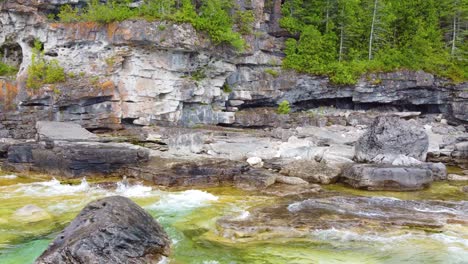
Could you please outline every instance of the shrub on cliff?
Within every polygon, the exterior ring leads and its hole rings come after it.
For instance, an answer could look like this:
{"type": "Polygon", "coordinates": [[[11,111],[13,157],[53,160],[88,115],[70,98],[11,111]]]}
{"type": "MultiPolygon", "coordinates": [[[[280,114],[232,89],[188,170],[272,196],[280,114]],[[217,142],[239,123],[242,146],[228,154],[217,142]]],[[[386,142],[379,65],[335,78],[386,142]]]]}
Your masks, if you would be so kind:
{"type": "Polygon", "coordinates": [[[234,22],[237,23],[237,27],[242,34],[249,34],[253,25],[253,13],[250,11],[241,11],[234,8],[232,0],[203,0],[199,2],[198,9],[194,6],[190,0],[174,1],[176,0],[147,0],[137,8],[133,8],[128,0],[122,1],[110,1],[106,3],[102,3],[97,0],[92,0],[85,9],[73,8],[67,5],[63,6],[58,16],[61,22],[68,23],[83,21],[92,21],[104,24],[119,21],[135,18],[143,18],[149,20],[167,20],[182,23],[190,23],[198,30],[208,34],[214,44],[230,44],[238,50],[242,50],[245,46],[245,42],[239,33],[233,30],[234,22]],[[235,21],[231,14],[231,10],[235,10],[235,21]]]}
{"type": "Polygon", "coordinates": [[[2,62],[0,62],[0,76],[8,76],[16,74],[16,73],[18,70],[18,69],[2,62]]]}
{"type": "Polygon", "coordinates": [[[277,112],[278,114],[285,115],[290,113],[290,111],[291,111],[289,102],[286,100],[285,100],[281,102],[278,107],[277,112]]]}
{"type": "Polygon", "coordinates": [[[48,61],[44,58],[44,54],[41,50],[41,45],[42,45],[39,41],[35,41],[33,51],[31,63],[27,70],[28,77],[27,75],[26,86],[32,89],[37,89],[46,84],[51,84],[65,81],[65,73],[64,69],[60,66],[57,60],[48,61]]]}

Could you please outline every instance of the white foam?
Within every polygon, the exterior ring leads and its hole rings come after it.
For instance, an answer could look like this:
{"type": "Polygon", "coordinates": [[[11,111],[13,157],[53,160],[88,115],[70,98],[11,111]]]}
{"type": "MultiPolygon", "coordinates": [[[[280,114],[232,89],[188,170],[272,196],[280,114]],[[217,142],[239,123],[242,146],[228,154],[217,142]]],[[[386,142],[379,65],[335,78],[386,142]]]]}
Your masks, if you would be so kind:
{"type": "Polygon", "coordinates": [[[209,205],[210,202],[218,200],[218,197],[211,194],[207,192],[198,190],[188,190],[183,192],[175,193],[161,193],[161,199],[154,204],[149,206],[148,208],[151,209],[166,211],[179,211],[188,210],[209,205]]]}
{"type": "Polygon", "coordinates": [[[133,185],[125,184],[122,182],[117,182],[117,187],[115,191],[118,195],[120,195],[128,197],[146,197],[152,195],[152,187],[148,186],[145,186],[141,184],[137,184],[133,185]]]}
{"type": "Polygon", "coordinates": [[[373,242],[388,243],[398,241],[402,241],[416,237],[412,234],[407,234],[395,236],[384,236],[377,234],[361,234],[346,230],[340,230],[333,228],[329,229],[321,230],[316,230],[311,233],[316,238],[327,241],[333,240],[343,242],[355,241],[368,242],[373,242]]]}
{"type": "Polygon", "coordinates": [[[78,185],[61,184],[57,179],[53,178],[52,180],[44,182],[39,182],[28,184],[21,184],[17,190],[15,190],[15,193],[21,193],[25,195],[36,196],[48,196],[63,195],[79,193],[90,191],[90,187],[88,183],[85,178],[82,179],[80,184],[78,185]]]}
{"type": "Polygon", "coordinates": [[[413,209],[417,211],[423,212],[434,213],[442,213],[455,214],[459,213],[455,210],[450,208],[444,209],[432,209],[425,207],[427,208],[422,208],[414,207],[413,209]]]}
{"type": "Polygon", "coordinates": [[[205,264],[219,264],[219,262],[214,260],[206,260],[201,263],[205,264]]]}
{"type": "Polygon", "coordinates": [[[250,212],[246,211],[241,211],[239,215],[233,218],[233,220],[240,221],[248,219],[250,216],[250,212]]]}
{"type": "Polygon", "coordinates": [[[0,176],[0,179],[15,179],[18,177],[16,175],[12,174],[10,175],[6,175],[0,176]]]}
{"type": "Polygon", "coordinates": [[[429,236],[431,238],[435,240],[437,240],[445,244],[452,244],[450,245],[456,244],[460,244],[467,248],[468,250],[468,239],[463,239],[465,238],[451,236],[447,234],[437,233],[439,234],[433,234],[429,236]]]}

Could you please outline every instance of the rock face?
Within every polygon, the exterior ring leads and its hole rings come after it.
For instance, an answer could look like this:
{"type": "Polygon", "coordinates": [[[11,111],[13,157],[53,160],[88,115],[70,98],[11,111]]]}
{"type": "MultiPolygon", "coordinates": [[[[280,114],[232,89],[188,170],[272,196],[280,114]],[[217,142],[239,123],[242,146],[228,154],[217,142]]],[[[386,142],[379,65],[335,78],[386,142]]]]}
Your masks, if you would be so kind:
{"type": "MultiPolygon", "coordinates": [[[[5,45],[16,48],[21,57],[14,60],[20,71],[16,80],[0,80],[0,101],[2,106],[0,135],[16,138],[27,138],[35,135],[34,126],[36,120],[74,121],[91,130],[117,130],[128,124],[143,125],[165,124],[191,126],[199,124],[213,124],[253,126],[288,123],[288,116],[258,113],[252,119],[253,113],[245,115],[236,111],[257,106],[275,106],[283,100],[288,100],[292,106],[302,109],[323,105],[335,105],[340,108],[353,109],[367,109],[377,105],[422,111],[432,110],[443,113],[449,118],[458,122],[467,121],[467,83],[456,85],[425,72],[404,71],[376,74],[364,77],[355,86],[337,87],[326,78],[282,71],[280,66],[284,55],[284,34],[279,34],[278,24],[281,2],[276,0],[274,9],[268,0],[243,1],[242,8],[255,11],[255,34],[245,37],[248,46],[243,53],[235,53],[231,48],[213,45],[205,35],[198,32],[189,24],[177,24],[158,21],[132,20],[104,25],[93,23],[49,23],[44,14],[55,13],[65,4],[84,6],[86,1],[32,1],[6,0],[0,3],[0,46],[5,45]],[[24,80],[32,55],[31,39],[38,39],[44,43],[44,52],[47,59],[57,59],[60,65],[72,76],[66,82],[51,86],[45,86],[34,92],[24,87],[24,80]],[[277,71],[279,76],[272,76],[265,72],[269,69],[277,71]]],[[[311,123],[327,124],[326,120],[312,117],[311,123]]]]}
{"type": "Polygon", "coordinates": [[[114,196],[101,199],[87,205],[80,213],[57,237],[49,246],[47,250],[36,260],[36,264],[62,263],[66,264],[79,263],[156,263],[162,258],[169,255],[170,243],[168,236],[163,229],[147,212],[126,197],[114,196]]]}
{"type": "Polygon", "coordinates": [[[432,170],[419,168],[399,166],[377,165],[361,164],[357,164],[351,166],[342,173],[342,177],[343,181],[355,188],[374,190],[391,190],[402,191],[419,190],[429,186],[433,180],[432,170]]]}
{"type": "Polygon", "coordinates": [[[414,158],[421,161],[425,161],[429,144],[427,135],[422,127],[418,126],[415,122],[402,120],[398,117],[387,116],[377,117],[370,127],[368,131],[359,139],[355,146],[355,159],[359,162],[391,163],[396,159],[398,155],[403,155],[414,158]]]}
{"type": "Polygon", "coordinates": [[[338,178],[341,172],[341,168],[337,166],[331,166],[324,162],[317,162],[314,160],[300,160],[298,161],[294,161],[286,165],[280,172],[282,174],[303,179],[311,183],[315,183],[328,184],[335,182],[338,178]]]}
{"type": "Polygon", "coordinates": [[[31,170],[52,174],[56,174],[71,177],[79,177],[99,174],[104,176],[122,170],[131,165],[136,165],[147,162],[149,158],[149,150],[129,143],[99,142],[99,138],[94,134],[87,131],[77,124],[60,122],[38,122],[36,139],[39,141],[14,144],[7,147],[7,162],[3,164],[5,168],[18,171],[31,170]]]}
{"type": "Polygon", "coordinates": [[[245,242],[262,239],[266,240],[276,237],[306,237],[312,235],[330,241],[329,231],[346,230],[348,235],[350,229],[360,234],[367,234],[374,237],[377,232],[399,233],[403,229],[418,227],[420,229],[432,232],[436,230],[443,230],[445,226],[455,223],[466,223],[468,205],[467,201],[454,202],[415,200],[401,200],[388,197],[374,197],[342,196],[322,194],[310,194],[311,200],[302,198],[293,202],[279,202],[273,205],[255,207],[246,218],[241,219],[231,216],[223,217],[217,220],[217,227],[221,235],[237,242],[245,242]],[[369,226],[376,227],[370,230],[369,226]],[[328,235],[323,235],[324,230],[328,235]]]}

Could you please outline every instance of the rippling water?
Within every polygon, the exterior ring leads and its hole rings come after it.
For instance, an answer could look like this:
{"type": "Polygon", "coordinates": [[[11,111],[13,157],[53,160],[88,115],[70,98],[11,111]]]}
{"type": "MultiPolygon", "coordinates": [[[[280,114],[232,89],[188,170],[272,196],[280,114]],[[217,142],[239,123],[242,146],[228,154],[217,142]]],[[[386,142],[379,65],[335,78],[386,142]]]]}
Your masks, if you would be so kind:
{"type": "MultiPolygon", "coordinates": [[[[230,188],[215,188],[200,190],[185,190],[175,191],[161,190],[156,187],[136,183],[126,184],[119,182],[115,184],[102,184],[105,188],[94,182],[90,183],[84,179],[71,185],[49,177],[23,177],[15,175],[2,175],[0,181],[0,263],[5,264],[32,263],[59,231],[67,225],[88,202],[108,195],[122,195],[130,198],[150,212],[165,228],[173,241],[171,263],[201,263],[205,264],[228,263],[403,263],[468,263],[468,227],[461,224],[455,224],[443,231],[434,233],[411,229],[388,232],[377,232],[370,227],[364,231],[333,229],[315,230],[305,237],[293,238],[252,239],[247,242],[221,237],[215,221],[224,215],[232,215],[234,219],[242,220],[248,219],[253,208],[265,205],[272,205],[278,202],[278,198],[249,193],[230,188]],[[26,221],[16,216],[15,211],[24,206],[33,204],[45,210],[50,217],[40,221],[26,221]]],[[[381,194],[390,197],[391,193],[381,194]]],[[[427,192],[437,193],[434,189],[427,192]]],[[[398,197],[402,199],[412,197],[398,197]]]]}

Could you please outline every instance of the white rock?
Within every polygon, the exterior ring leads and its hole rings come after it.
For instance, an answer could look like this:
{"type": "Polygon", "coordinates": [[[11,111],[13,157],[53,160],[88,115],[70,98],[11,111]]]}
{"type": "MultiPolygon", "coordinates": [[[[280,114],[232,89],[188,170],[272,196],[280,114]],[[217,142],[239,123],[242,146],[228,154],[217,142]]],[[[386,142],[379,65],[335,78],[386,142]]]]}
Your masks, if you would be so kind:
{"type": "Polygon", "coordinates": [[[422,164],[422,162],[414,158],[406,156],[407,155],[399,155],[393,160],[392,165],[397,166],[410,166],[422,164]]]}
{"type": "Polygon", "coordinates": [[[276,178],[276,182],[278,183],[282,183],[292,185],[306,185],[310,184],[306,181],[298,177],[284,176],[277,176],[276,178]]]}
{"type": "Polygon", "coordinates": [[[454,174],[448,174],[447,176],[447,180],[454,181],[468,181],[468,175],[466,176],[454,174]]]}
{"type": "Polygon", "coordinates": [[[257,157],[251,157],[247,159],[247,163],[251,166],[254,167],[263,167],[263,162],[261,158],[257,157]]]}

